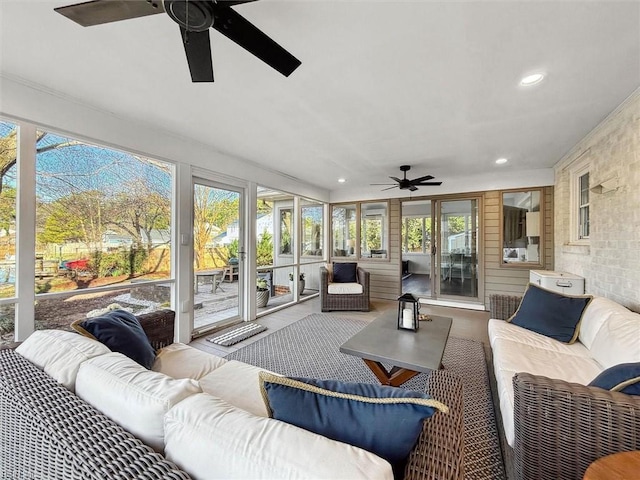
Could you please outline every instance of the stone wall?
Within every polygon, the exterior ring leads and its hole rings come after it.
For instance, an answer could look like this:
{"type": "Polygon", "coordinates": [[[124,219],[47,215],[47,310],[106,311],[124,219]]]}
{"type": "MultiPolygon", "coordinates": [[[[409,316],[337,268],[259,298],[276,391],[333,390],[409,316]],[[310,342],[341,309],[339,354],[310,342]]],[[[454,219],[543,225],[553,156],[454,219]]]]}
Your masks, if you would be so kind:
{"type": "Polygon", "coordinates": [[[576,145],[555,167],[555,269],[584,276],[587,293],[608,297],[635,311],[640,311],[640,89],[638,89],[587,136],[576,145]],[[571,241],[571,198],[570,193],[571,165],[584,160],[590,163],[590,187],[612,178],[617,178],[618,186],[616,190],[601,194],[590,192],[590,239],[585,243],[571,241]]]}

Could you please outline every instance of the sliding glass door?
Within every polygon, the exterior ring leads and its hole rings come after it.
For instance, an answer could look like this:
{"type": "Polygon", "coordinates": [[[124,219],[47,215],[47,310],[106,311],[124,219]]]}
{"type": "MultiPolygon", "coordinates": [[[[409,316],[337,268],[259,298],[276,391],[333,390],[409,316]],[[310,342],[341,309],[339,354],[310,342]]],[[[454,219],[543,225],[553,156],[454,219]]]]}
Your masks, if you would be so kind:
{"type": "Polygon", "coordinates": [[[438,286],[436,293],[438,297],[455,297],[467,299],[478,299],[478,199],[462,199],[460,200],[437,201],[438,213],[438,247],[435,252],[438,278],[438,286]]]}
{"type": "Polygon", "coordinates": [[[213,183],[198,178],[193,185],[193,216],[194,282],[193,297],[194,319],[194,337],[209,329],[238,322],[242,317],[242,295],[243,291],[242,264],[244,260],[242,210],[242,189],[213,183]]]}
{"type": "Polygon", "coordinates": [[[420,298],[434,300],[469,301],[473,302],[479,300],[478,257],[479,221],[478,212],[479,199],[475,198],[442,200],[410,200],[402,203],[401,245],[402,253],[402,293],[411,293],[420,298]]]}

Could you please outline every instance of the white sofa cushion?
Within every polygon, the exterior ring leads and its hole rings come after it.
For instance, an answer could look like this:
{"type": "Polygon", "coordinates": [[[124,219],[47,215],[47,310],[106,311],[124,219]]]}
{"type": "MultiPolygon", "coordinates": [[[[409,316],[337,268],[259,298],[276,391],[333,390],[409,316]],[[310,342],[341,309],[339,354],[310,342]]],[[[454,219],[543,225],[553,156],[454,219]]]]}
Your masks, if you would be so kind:
{"type": "Polygon", "coordinates": [[[189,378],[198,380],[214,370],[227,363],[227,360],[221,357],[201,351],[197,349],[181,343],[174,343],[158,351],[152,370],[176,379],[183,378],[189,378]]]}
{"type": "Polygon", "coordinates": [[[240,408],[257,416],[268,417],[268,412],[261,391],[259,377],[259,373],[266,370],[238,361],[232,360],[200,379],[199,383],[202,391],[222,399],[234,406],[240,408]]]}
{"type": "Polygon", "coordinates": [[[114,352],[88,360],[81,365],[76,380],[76,391],[77,395],[156,450],[162,452],[164,444],[164,414],[177,403],[188,397],[201,391],[196,381],[189,379],[173,379],[161,373],[148,370],[126,356],[114,352]]]}
{"type": "Polygon", "coordinates": [[[36,330],[24,342],[17,347],[16,351],[25,358],[48,374],[61,384],[73,392],[75,388],[76,377],[80,366],[83,362],[94,357],[110,353],[110,349],[96,340],[85,337],[73,332],[58,330],[36,330]]]}
{"type": "Polygon", "coordinates": [[[196,479],[274,479],[278,478],[297,479],[393,479],[390,464],[370,452],[324,437],[273,419],[256,416],[229,404],[223,400],[207,394],[198,394],[185,400],[169,411],[165,417],[166,444],[165,453],[168,459],[174,462],[196,479]]]}
{"type": "Polygon", "coordinates": [[[584,311],[580,326],[579,341],[589,349],[591,349],[594,340],[600,329],[610,316],[615,313],[626,314],[629,310],[617,303],[607,298],[595,296],[584,311]]]}
{"type": "Polygon", "coordinates": [[[495,341],[499,339],[506,340],[542,349],[569,355],[574,355],[584,357],[591,357],[589,350],[583,345],[578,342],[571,344],[567,344],[534,332],[502,320],[489,319],[488,329],[491,346],[493,347],[495,341]]]}
{"type": "Polygon", "coordinates": [[[591,352],[595,360],[599,362],[604,369],[623,363],[631,363],[640,362],[640,314],[626,310],[621,313],[617,311],[608,316],[607,320],[599,330],[595,337],[591,348],[591,352]]]}
{"type": "Polygon", "coordinates": [[[363,294],[363,286],[358,283],[330,283],[327,290],[329,294],[363,294]]]}

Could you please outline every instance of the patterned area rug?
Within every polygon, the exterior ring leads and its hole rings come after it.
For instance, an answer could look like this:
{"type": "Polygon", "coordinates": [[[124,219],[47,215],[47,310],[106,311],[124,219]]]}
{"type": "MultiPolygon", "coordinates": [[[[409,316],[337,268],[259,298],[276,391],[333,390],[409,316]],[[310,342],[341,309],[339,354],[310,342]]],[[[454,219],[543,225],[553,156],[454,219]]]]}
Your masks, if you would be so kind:
{"type": "MultiPolygon", "coordinates": [[[[340,353],[339,346],[365,326],[368,322],[342,318],[326,314],[312,314],[250,345],[230,354],[225,358],[238,360],[285,375],[370,383],[378,383],[377,379],[360,358],[340,353]]],[[[461,377],[463,381],[465,440],[465,480],[504,480],[505,475],[497,430],[483,345],[478,342],[450,337],[444,353],[443,364],[445,369],[461,377]]],[[[419,374],[404,384],[402,388],[425,391],[428,374],[419,374]]]]}

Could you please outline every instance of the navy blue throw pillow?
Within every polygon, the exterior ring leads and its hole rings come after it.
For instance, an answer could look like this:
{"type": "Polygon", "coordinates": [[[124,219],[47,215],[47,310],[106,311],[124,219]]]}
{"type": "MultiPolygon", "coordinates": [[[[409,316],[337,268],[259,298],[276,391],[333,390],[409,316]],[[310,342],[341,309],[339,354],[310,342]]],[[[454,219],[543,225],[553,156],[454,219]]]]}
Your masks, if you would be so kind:
{"type": "Polygon", "coordinates": [[[87,319],[78,323],[79,326],[113,351],[121,353],[148,369],[152,367],[155,360],[155,352],[137,318],[132,314],[123,310],[114,310],[103,315],[87,319]]]}
{"type": "Polygon", "coordinates": [[[357,263],[344,262],[337,262],[333,264],[333,282],[338,283],[357,283],[357,263]]]}
{"type": "Polygon", "coordinates": [[[448,412],[448,407],[422,393],[393,387],[355,383],[345,383],[335,380],[322,380],[283,377],[264,372],[260,372],[261,388],[266,405],[271,417],[338,441],[356,446],[371,452],[386,460],[392,465],[395,478],[402,479],[406,461],[422,430],[423,421],[433,415],[436,410],[448,412]]]}
{"type": "Polygon", "coordinates": [[[579,326],[583,311],[592,299],[590,295],[578,296],[568,296],[542,288],[534,284],[530,283],[517,311],[508,321],[516,325],[568,344],[574,343],[579,333],[579,326]]]}
{"type": "Polygon", "coordinates": [[[616,365],[602,371],[595,379],[590,382],[588,386],[594,386],[602,388],[606,390],[616,391],[630,395],[635,395],[640,396],[640,363],[626,363],[616,365]]]}

